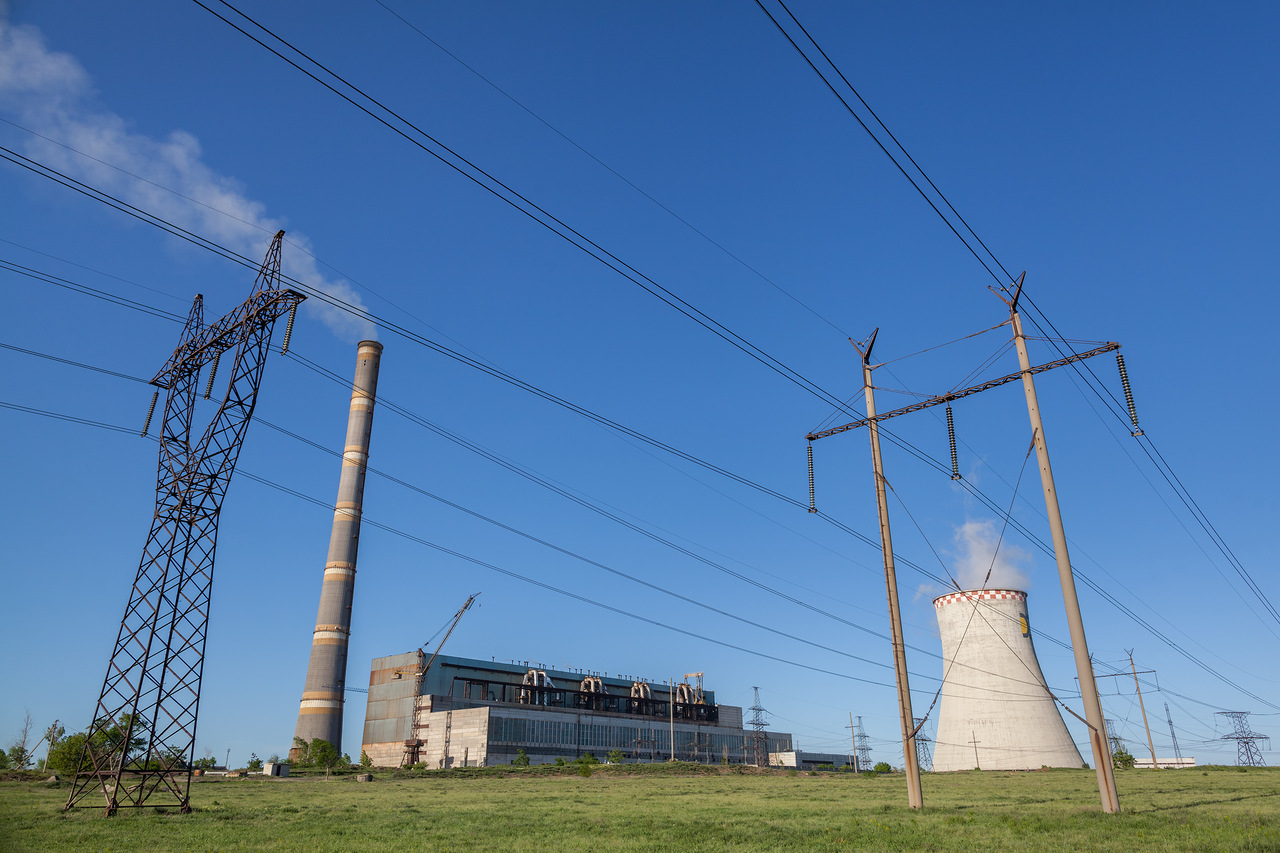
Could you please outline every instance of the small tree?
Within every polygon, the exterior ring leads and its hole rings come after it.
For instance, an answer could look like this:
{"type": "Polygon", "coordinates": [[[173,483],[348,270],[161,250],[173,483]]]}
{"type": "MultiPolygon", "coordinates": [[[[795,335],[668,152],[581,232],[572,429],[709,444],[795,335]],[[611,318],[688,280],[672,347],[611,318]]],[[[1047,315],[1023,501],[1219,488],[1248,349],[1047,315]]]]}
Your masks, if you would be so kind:
{"type": "Polygon", "coordinates": [[[29,711],[27,711],[19,734],[12,743],[8,751],[9,764],[15,769],[24,770],[30,766],[32,756],[28,745],[33,721],[29,711]]]}
{"type": "Polygon", "coordinates": [[[886,762],[878,762],[873,769],[878,773],[887,773],[892,772],[892,767],[886,762]]]}
{"type": "Polygon", "coordinates": [[[341,762],[343,757],[334,745],[327,741],[319,738],[314,738],[309,745],[308,756],[313,765],[324,768],[326,772],[326,778],[329,778],[331,770],[341,762]]]}
{"type": "Polygon", "coordinates": [[[1119,749],[1112,753],[1113,767],[1116,769],[1133,769],[1135,765],[1135,760],[1132,754],[1123,749],[1119,749]]]}
{"type": "Polygon", "coordinates": [[[360,767],[367,769],[372,767],[372,760],[366,751],[362,750],[360,760],[360,767]]]}
{"type": "Polygon", "coordinates": [[[625,756],[622,750],[618,749],[612,749],[607,756],[608,763],[613,764],[619,764],[623,763],[625,756]]]}
{"type": "Polygon", "coordinates": [[[530,759],[524,749],[518,749],[516,757],[512,759],[511,764],[520,767],[526,767],[530,765],[530,759]]]}
{"type": "Polygon", "coordinates": [[[247,770],[255,773],[260,772],[263,768],[263,761],[256,754],[251,752],[251,755],[247,765],[247,770]]]}

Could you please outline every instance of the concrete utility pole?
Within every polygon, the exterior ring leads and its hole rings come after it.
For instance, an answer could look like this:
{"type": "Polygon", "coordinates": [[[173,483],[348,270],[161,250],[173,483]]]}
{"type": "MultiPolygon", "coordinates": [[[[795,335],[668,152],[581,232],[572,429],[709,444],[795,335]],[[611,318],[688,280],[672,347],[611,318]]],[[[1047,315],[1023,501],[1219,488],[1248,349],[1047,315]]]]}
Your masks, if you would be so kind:
{"type": "Polygon", "coordinates": [[[1133,660],[1133,650],[1126,650],[1130,660],[1136,690],[1143,719],[1149,746],[1151,752],[1154,771],[1159,769],[1152,738],[1149,727],[1136,670],[1133,660]]]}
{"type": "Polygon", "coordinates": [[[854,726],[852,713],[849,712],[850,723],[848,727],[851,733],[851,740],[853,748],[852,754],[855,775],[860,772],[858,756],[857,731],[854,726]]]}
{"type": "Polygon", "coordinates": [[[916,747],[914,725],[900,612],[881,453],[875,406],[870,355],[879,329],[875,329],[863,348],[850,339],[862,358],[864,390],[873,462],[881,541],[892,633],[892,642],[904,756],[904,766],[907,778],[909,806],[914,809],[922,808],[923,802],[916,747]]]}
{"type": "Polygon", "coordinates": [[[1025,275],[1025,271],[1017,283],[1012,299],[996,294],[1008,306],[1036,450],[1059,576],[1064,599],[1075,661],[1077,668],[1103,810],[1107,813],[1119,812],[1118,795],[1106,735],[1105,722],[1087,644],[1060,510],[1057,497],[1024,334],[1017,306],[1025,275]]]}

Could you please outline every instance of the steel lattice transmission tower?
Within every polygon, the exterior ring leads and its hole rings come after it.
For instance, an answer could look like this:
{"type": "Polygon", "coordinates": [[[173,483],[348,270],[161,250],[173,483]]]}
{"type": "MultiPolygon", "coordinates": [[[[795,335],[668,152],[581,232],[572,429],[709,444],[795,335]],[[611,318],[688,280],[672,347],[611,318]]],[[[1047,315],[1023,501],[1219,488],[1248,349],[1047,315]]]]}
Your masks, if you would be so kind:
{"type": "Polygon", "coordinates": [[[1180,748],[1177,740],[1176,733],[1167,701],[1164,706],[1165,707],[1167,720],[1169,726],[1174,753],[1177,760],[1180,763],[1182,759],[1180,748]]]}
{"type": "Polygon", "coordinates": [[[202,297],[197,295],[176,349],[151,383],[166,393],[160,436],[156,504],[149,534],[114,645],[66,809],[73,807],[93,789],[103,793],[108,816],[119,807],[141,807],[154,795],[172,799],[184,813],[190,810],[189,795],[219,514],[256,401],[275,321],[286,312],[291,315],[282,350],[287,350],[295,310],[305,295],[279,288],[282,230],[273,239],[248,300],[212,325],[202,323],[202,297]],[[201,371],[211,365],[204,397],[209,398],[221,355],[234,352],[227,394],[200,439],[192,441],[193,419],[201,371]]]}
{"type": "Polygon", "coordinates": [[[872,769],[871,756],[871,751],[869,743],[869,738],[863,727],[862,721],[862,717],[858,715],[854,733],[855,748],[859,770],[864,771],[872,769]]]}
{"type": "Polygon", "coordinates": [[[749,753],[751,762],[758,767],[765,767],[769,765],[769,760],[767,738],[765,731],[767,724],[765,717],[767,711],[760,705],[759,687],[753,687],[754,695],[754,705],[749,709],[752,713],[749,723],[751,728],[749,753]]]}
{"type": "Polygon", "coordinates": [[[1238,751],[1237,766],[1266,766],[1259,745],[1260,740],[1269,748],[1269,737],[1252,731],[1248,721],[1249,711],[1228,711],[1226,712],[1217,712],[1217,715],[1226,717],[1233,725],[1233,733],[1223,736],[1222,740],[1233,740],[1237,742],[1238,751]]]}
{"type": "Polygon", "coordinates": [[[932,770],[932,740],[923,732],[924,718],[914,718],[914,722],[917,732],[915,738],[918,767],[926,773],[932,770]]]}

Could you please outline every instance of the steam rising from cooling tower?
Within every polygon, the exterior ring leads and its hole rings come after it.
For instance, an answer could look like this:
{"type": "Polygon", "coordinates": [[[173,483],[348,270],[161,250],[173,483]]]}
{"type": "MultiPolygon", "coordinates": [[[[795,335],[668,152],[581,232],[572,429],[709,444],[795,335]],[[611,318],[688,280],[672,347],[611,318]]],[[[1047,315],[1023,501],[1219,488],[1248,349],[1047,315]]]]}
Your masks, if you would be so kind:
{"type": "Polygon", "coordinates": [[[1007,589],[982,589],[944,595],[934,600],[943,645],[944,675],[933,765],[933,771],[984,769],[1038,769],[1043,766],[1081,768],[1083,761],[1044,682],[1030,635],[1026,592],[1007,589]]]}
{"type": "Polygon", "coordinates": [[[362,341],[359,345],[339,487],[312,648],[295,735],[308,743],[318,737],[341,749],[345,679],[364,486],[382,344],[374,341],[362,341]]]}

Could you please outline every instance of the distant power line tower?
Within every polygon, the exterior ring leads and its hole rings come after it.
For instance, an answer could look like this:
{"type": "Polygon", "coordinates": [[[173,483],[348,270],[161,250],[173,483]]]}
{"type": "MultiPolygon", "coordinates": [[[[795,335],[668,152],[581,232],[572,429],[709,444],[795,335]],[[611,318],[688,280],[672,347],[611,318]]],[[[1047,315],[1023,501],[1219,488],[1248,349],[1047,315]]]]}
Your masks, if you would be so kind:
{"type": "Polygon", "coordinates": [[[1182,757],[1176,735],[1169,708],[1167,701],[1165,704],[1166,715],[1170,731],[1175,757],[1180,764],[1182,757]]]}
{"type": "Polygon", "coordinates": [[[291,320],[281,349],[287,350],[294,312],[304,295],[279,288],[282,230],[274,237],[248,300],[212,325],[202,323],[202,296],[196,297],[177,348],[151,383],[167,393],[159,441],[159,465],[154,516],[80,758],[66,809],[71,808],[93,788],[104,795],[108,816],[119,807],[141,807],[158,791],[170,795],[183,812],[190,812],[189,795],[219,514],[256,401],[275,320],[288,311],[291,320]],[[202,368],[210,366],[204,397],[209,399],[222,353],[234,353],[227,393],[202,437],[192,440],[192,424],[202,368]]]}
{"type": "Polygon", "coordinates": [[[767,711],[760,705],[759,687],[753,687],[754,695],[754,705],[749,709],[752,713],[749,723],[751,730],[749,737],[749,754],[751,763],[759,767],[769,766],[769,760],[767,738],[765,731],[767,724],[765,717],[767,711]]]}
{"type": "Polygon", "coordinates": [[[920,769],[926,773],[932,770],[932,752],[931,747],[932,741],[923,731],[924,718],[914,718],[914,725],[917,729],[915,739],[917,754],[917,762],[920,769]]]}
{"type": "Polygon", "coordinates": [[[1107,719],[1106,724],[1107,736],[1110,743],[1110,750],[1113,756],[1117,753],[1128,753],[1125,742],[1122,737],[1117,734],[1113,720],[1107,719]]]}
{"type": "Polygon", "coordinates": [[[859,771],[864,771],[872,768],[869,738],[864,730],[861,716],[857,716],[854,731],[855,748],[859,771]]]}
{"type": "Polygon", "coordinates": [[[1237,766],[1266,766],[1261,754],[1259,742],[1263,742],[1265,746],[1269,747],[1269,737],[1255,732],[1251,731],[1248,720],[1249,712],[1245,711],[1229,711],[1216,713],[1225,717],[1233,724],[1234,731],[1220,739],[1227,740],[1233,740],[1237,742],[1238,751],[1237,766]]]}

